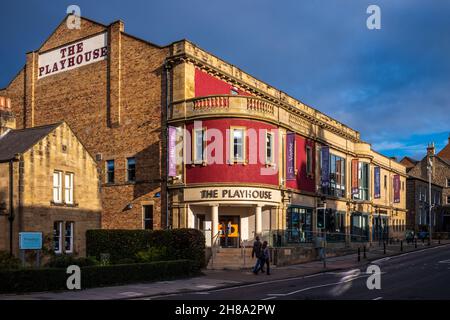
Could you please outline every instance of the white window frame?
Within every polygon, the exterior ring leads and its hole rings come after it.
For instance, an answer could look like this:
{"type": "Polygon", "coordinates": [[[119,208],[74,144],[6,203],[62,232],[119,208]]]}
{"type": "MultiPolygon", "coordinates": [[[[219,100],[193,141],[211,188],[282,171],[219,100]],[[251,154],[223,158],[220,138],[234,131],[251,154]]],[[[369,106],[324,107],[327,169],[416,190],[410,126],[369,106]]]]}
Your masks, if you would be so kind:
{"type": "Polygon", "coordinates": [[[63,176],[65,177],[64,182],[64,201],[66,204],[70,204],[73,205],[74,203],[74,174],[69,172],[68,172],[63,176]],[[69,178],[69,182],[68,180],[69,178]]]}
{"type": "Polygon", "coordinates": [[[193,153],[193,164],[206,164],[206,156],[207,136],[207,129],[203,127],[201,128],[194,128],[193,131],[192,147],[193,153]],[[199,134],[200,132],[203,136],[202,143],[202,155],[201,159],[198,158],[197,149],[198,149],[197,140],[199,134]]]}
{"type": "Polygon", "coordinates": [[[74,222],[70,221],[66,221],[64,225],[64,250],[65,250],[64,252],[68,254],[72,254],[74,250],[74,222]],[[66,248],[66,241],[68,237],[70,239],[70,248],[68,251],[66,248]],[[68,224],[70,227],[70,234],[69,237],[66,233],[68,224]]]}
{"type": "Polygon", "coordinates": [[[246,127],[231,127],[230,130],[230,162],[231,164],[238,163],[246,163],[246,127]],[[237,158],[235,158],[234,153],[235,155],[234,142],[234,132],[236,131],[242,131],[242,157],[241,159],[237,158]]]}
{"type": "MultiPolygon", "coordinates": [[[[275,156],[274,152],[275,148],[275,142],[274,133],[270,132],[271,131],[266,131],[265,138],[265,161],[266,165],[273,165],[275,162],[275,156]],[[267,156],[269,150],[270,148],[270,157],[267,156]],[[269,142],[270,146],[269,148],[268,142],[269,142]]],[[[234,145],[234,140],[233,142],[233,147],[234,145]]],[[[234,151],[233,154],[234,156],[234,151]]]]}
{"type": "Polygon", "coordinates": [[[54,221],[53,230],[53,249],[56,255],[57,254],[62,254],[62,248],[63,244],[62,239],[62,232],[63,222],[61,221],[54,221]],[[59,246],[59,250],[56,250],[55,246],[55,225],[56,223],[59,227],[59,234],[57,235],[59,242],[58,240],[59,246]]]}
{"type": "Polygon", "coordinates": [[[53,202],[59,204],[63,202],[62,195],[63,197],[62,190],[62,171],[55,170],[53,173],[53,198],[53,202]],[[55,184],[55,178],[57,175],[57,184],[55,184]]]}

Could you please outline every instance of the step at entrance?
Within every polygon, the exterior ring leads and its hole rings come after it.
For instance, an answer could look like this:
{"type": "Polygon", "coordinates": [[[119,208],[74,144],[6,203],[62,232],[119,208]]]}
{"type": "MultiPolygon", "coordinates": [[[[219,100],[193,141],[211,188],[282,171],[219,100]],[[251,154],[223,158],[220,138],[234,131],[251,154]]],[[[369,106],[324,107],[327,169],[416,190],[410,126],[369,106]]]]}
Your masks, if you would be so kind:
{"type": "Polygon", "coordinates": [[[239,248],[218,248],[216,254],[210,258],[207,269],[214,270],[235,270],[248,269],[253,267],[256,261],[251,256],[252,248],[246,248],[245,249],[239,248]]]}

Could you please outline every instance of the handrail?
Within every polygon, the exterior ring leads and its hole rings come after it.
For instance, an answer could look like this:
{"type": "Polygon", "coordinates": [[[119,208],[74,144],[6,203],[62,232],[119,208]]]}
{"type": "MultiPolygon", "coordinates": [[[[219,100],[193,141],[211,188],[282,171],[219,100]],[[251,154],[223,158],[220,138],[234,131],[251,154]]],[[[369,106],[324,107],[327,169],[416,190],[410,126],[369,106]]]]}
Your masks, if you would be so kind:
{"type": "Polygon", "coordinates": [[[217,243],[220,238],[221,232],[220,230],[217,234],[212,237],[211,246],[211,251],[212,253],[211,258],[212,266],[214,266],[214,261],[217,253],[217,249],[218,247],[217,243]]]}

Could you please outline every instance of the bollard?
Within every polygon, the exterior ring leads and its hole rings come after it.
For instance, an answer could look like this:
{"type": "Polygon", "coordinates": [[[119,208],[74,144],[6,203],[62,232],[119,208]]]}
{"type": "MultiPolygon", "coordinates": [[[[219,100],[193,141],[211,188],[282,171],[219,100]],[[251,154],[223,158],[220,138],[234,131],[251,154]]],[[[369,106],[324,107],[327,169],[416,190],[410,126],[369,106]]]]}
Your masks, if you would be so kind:
{"type": "Polygon", "coordinates": [[[417,249],[417,239],[415,239],[415,249],[417,249]]]}
{"type": "Polygon", "coordinates": [[[364,246],[363,249],[363,258],[366,259],[367,258],[366,253],[366,246],[364,246]]]}
{"type": "Polygon", "coordinates": [[[385,255],[386,253],[386,242],[384,242],[383,245],[383,251],[385,255]]]}
{"type": "Polygon", "coordinates": [[[358,262],[360,262],[360,249],[358,246],[358,262]]]}
{"type": "Polygon", "coordinates": [[[400,251],[403,252],[403,242],[401,239],[400,244],[400,251]]]}

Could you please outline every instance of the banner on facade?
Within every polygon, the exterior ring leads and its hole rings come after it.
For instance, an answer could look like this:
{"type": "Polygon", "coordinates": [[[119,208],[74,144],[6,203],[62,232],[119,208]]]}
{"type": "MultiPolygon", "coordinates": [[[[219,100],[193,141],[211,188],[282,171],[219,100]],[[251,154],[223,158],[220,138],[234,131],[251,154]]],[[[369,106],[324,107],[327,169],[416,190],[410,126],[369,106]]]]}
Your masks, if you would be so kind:
{"type": "Polygon", "coordinates": [[[379,168],[378,166],[374,168],[374,197],[375,199],[379,199],[381,196],[381,187],[380,182],[381,184],[380,175],[380,166],[379,168]]]}
{"type": "Polygon", "coordinates": [[[394,193],[394,203],[400,203],[400,188],[401,190],[400,183],[400,175],[394,175],[393,179],[394,193]]]}
{"type": "Polygon", "coordinates": [[[287,153],[286,158],[286,180],[294,180],[296,179],[295,170],[295,133],[287,133],[286,138],[286,149],[287,153]]]}
{"type": "Polygon", "coordinates": [[[359,179],[358,175],[359,165],[359,160],[357,159],[353,159],[352,162],[352,172],[351,174],[352,180],[351,184],[352,188],[351,187],[353,196],[354,195],[359,193],[359,179]]]}
{"type": "Polygon", "coordinates": [[[321,149],[321,177],[322,187],[325,188],[329,187],[330,183],[330,154],[329,147],[324,145],[321,149]]]}
{"type": "Polygon", "coordinates": [[[169,126],[168,143],[168,156],[169,160],[168,169],[168,173],[169,177],[174,177],[177,175],[176,172],[176,128],[171,126],[169,126]]]}
{"type": "Polygon", "coordinates": [[[38,79],[53,75],[70,70],[106,59],[108,54],[107,43],[107,33],[104,33],[88,38],[66,46],[40,54],[38,61],[38,79]]]}

